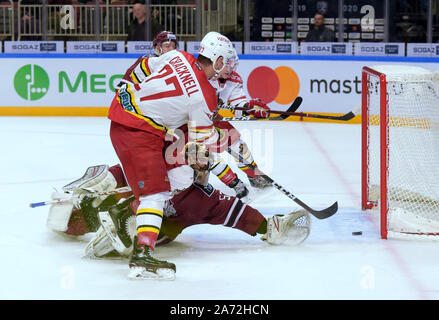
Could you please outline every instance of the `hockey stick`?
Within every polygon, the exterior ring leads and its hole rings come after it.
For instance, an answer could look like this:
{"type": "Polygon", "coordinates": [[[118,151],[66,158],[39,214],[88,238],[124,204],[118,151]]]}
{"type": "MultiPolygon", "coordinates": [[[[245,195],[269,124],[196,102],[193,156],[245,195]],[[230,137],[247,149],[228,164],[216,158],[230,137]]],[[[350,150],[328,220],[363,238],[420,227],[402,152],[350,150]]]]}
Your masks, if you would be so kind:
{"type": "MultiPolygon", "coordinates": [[[[262,177],[273,186],[280,191],[289,198],[295,202],[314,216],[319,219],[325,219],[330,217],[335,214],[338,210],[338,202],[336,202],[329,207],[325,209],[321,210],[315,210],[310,207],[294,195],[272,179],[268,176],[264,174],[262,177]]],[[[243,163],[254,171],[257,169],[254,165],[244,162],[241,156],[235,152],[229,147],[228,152],[234,157],[238,159],[243,163]]]]}
{"type": "MultiPolygon", "coordinates": [[[[28,205],[32,208],[49,205],[62,203],[72,201],[72,199],[77,198],[77,196],[71,196],[73,197],[62,199],[52,200],[40,202],[32,203],[28,205]]],[[[87,196],[91,196],[95,197],[116,194],[124,193],[132,191],[130,187],[122,187],[111,191],[98,193],[92,193],[85,195],[87,196]]]]}
{"type": "MultiPolygon", "coordinates": [[[[255,120],[259,121],[263,120],[276,121],[281,121],[286,119],[289,115],[285,114],[280,115],[276,117],[262,118],[254,118],[250,116],[236,117],[230,117],[216,118],[212,120],[214,121],[255,121],[255,120]]],[[[300,106],[303,100],[302,97],[298,96],[293,102],[290,106],[285,112],[295,112],[300,106]]],[[[236,107],[238,108],[233,108],[233,110],[248,110],[245,108],[240,108],[236,107]]],[[[224,105],[219,108],[221,109],[225,109],[232,110],[232,108],[224,107],[224,105]]]]}
{"type": "MultiPolygon", "coordinates": [[[[283,111],[269,110],[270,113],[280,114],[284,116],[284,119],[289,116],[293,116],[313,118],[342,121],[348,121],[352,119],[357,115],[358,115],[361,110],[361,106],[343,115],[339,116],[334,116],[318,114],[314,114],[302,112],[297,112],[283,111]]],[[[255,120],[266,120],[264,119],[254,118],[250,118],[248,115],[243,117],[228,117],[222,119],[227,119],[227,121],[245,121],[254,119],[255,120]]],[[[234,110],[245,110],[245,108],[238,108],[238,107],[234,110]]],[[[268,120],[275,118],[267,118],[268,120]]]]}

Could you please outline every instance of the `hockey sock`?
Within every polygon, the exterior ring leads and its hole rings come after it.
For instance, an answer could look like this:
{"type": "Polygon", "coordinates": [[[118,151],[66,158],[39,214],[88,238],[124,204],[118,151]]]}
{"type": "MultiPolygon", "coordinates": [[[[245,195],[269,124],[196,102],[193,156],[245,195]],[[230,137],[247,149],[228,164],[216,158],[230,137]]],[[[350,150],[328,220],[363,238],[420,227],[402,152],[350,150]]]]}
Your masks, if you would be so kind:
{"type": "Polygon", "coordinates": [[[163,218],[163,210],[166,199],[169,197],[168,192],[162,192],[156,194],[145,196],[141,196],[139,199],[139,204],[136,210],[136,225],[138,241],[138,244],[143,244],[149,246],[153,251],[160,231],[163,218]]]}
{"type": "Polygon", "coordinates": [[[223,159],[218,159],[220,160],[216,162],[210,167],[210,171],[218,177],[225,185],[229,186],[229,184],[237,178],[237,176],[232,170],[228,164],[223,161],[223,159]]]}
{"type": "Polygon", "coordinates": [[[231,150],[238,154],[239,154],[240,158],[235,160],[239,169],[240,169],[248,176],[254,178],[263,173],[258,170],[253,169],[257,168],[257,164],[256,164],[252,155],[246,143],[240,139],[231,146],[231,150]],[[252,168],[246,164],[251,164],[252,168]]]}

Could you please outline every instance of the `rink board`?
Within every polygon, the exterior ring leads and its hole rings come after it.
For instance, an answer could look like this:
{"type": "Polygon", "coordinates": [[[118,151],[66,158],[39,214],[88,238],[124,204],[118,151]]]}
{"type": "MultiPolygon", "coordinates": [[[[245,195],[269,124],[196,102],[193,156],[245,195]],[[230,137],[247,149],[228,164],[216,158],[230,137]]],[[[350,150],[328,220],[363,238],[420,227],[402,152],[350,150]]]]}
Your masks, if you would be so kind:
{"type": "MultiPolygon", "coordinates": [[[[114,96],[114,90],[125,71],[137,59],[138,55],[128,54],[109,55],[95,54],[88,55],[68,54],[54,54],[50,55],[34,54],[0,54],[0,69],[2,73],[0,80],[0,92],[2,96],[0,103],[0,115],[5,116],[106,116],[110,104],[114,96]]],[[[286,110],[296,96],[301,96],[304,100],[298,111],[334,115],[344,114],[356,108],[361,102],[361,67],[386,64],[409,65],[419,66],[434,71],[439,70],[439,58],[387,57],[302,56],[296,55],[280,56],[266,55],[240,55],[238,71],[244,83],[244,90],[248,97],[261,98],[274,110],[286,110]]],[[[288,120],[306,120],[291,116],[288,120]]]]}

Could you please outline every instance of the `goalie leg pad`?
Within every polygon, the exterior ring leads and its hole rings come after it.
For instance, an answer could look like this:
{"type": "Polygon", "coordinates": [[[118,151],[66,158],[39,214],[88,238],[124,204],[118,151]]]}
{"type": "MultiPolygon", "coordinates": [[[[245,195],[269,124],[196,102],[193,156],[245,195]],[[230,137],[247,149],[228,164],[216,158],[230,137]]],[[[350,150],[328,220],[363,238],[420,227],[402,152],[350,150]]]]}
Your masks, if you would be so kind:
{"type": "MultiPolygon", "coordinates": [[[[123,243],[118,234],[116,226],[113,220],[108,212],[99,212],[99,219],[104,230],[107,236],[110,240],[114,249],[124,256],[129,256],[132,251],[132,247],[130,244],[128,247],[123,243]]],[[[135,219],[133,215],[134,221],[135,224],[135,219]]]]}
{"type": "Polygon", "coordinates": [[[109,165],[98,165],[96,166],[92,166],[86,169],[86,171],[82,177],[62,187],[62,190],[66,193],[73,193],[76,189],[81,188],[88,188],[94,185],[97,185],[104,180],[109,171],[109,165]]]}

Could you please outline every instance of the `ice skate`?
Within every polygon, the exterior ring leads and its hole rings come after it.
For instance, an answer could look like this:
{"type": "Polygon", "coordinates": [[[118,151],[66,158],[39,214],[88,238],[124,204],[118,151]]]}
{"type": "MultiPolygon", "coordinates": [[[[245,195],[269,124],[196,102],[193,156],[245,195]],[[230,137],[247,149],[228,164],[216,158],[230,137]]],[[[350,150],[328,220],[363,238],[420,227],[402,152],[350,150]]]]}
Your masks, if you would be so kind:
{"type": "Polygon", "coordinates": [[[176,268],[175,264],[169,262],[156,259],[151,254],[152,249],[148,246],[137,243],[137,237],[135,237],[133,243],[134,241],[134,247],[132,256],[129,263],[130,271],[128,277],[132,279],[147,279],[170,280],[174,280],[175,278],[176,268]]]}
{"type": "Polygon", "coordinates": [[[300,210],[298,211],[289,213],[285,215],[276,215],[268,219],[267,226],[267,233],[262,236],[261,239],[272,245],[278,245],[286,242],[289,244],[299,244],[307,238],[310,232],[311,221],[308,212],[304,210],[300,210]]]}

